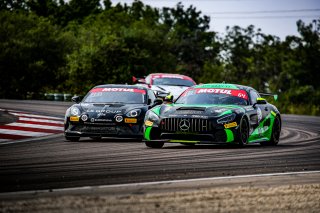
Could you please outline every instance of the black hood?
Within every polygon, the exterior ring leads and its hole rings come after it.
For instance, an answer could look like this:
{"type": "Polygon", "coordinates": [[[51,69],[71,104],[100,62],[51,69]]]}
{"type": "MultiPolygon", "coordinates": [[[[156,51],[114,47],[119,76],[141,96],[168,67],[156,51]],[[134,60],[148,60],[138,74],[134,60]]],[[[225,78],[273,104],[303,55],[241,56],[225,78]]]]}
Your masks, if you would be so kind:
{"type": "Polygon", "coordinates": [[[84,113],[89,115],[90,118],[113,118],[115,115],[120,114],[124,115],[128,112],[133,109],[141,109],[146,107],[146,105],[142,104],[131,104],[111,103],[80,103],[79,106],[81,110],[82,114],[84,113]]]}

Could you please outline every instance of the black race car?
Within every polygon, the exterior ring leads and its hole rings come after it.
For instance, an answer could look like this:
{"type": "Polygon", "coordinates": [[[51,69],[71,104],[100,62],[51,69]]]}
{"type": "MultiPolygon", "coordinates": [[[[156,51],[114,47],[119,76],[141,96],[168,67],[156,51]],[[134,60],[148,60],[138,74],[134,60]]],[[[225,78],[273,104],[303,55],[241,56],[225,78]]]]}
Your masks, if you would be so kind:
{"type": "Polygon", "coordinates": [[[153,91],[145,87],[124,85],[99,85],[90,90],[81,102],[79,96],[72,97],[72,100],[77,103],[67,109],[65,116],[64,129],[65,138],[70,141],[78,141],[82,137],[90,137],[94,139],[101,139],[101,137],[118,137],[141,138],[143,137],[142,125],[146,111],[155,105],[163,103],[161,99],[157,99],[153,91]]]}
{"type": "Polygon", "coordinates": [[[144,125],[144,136],[146,146],[154,148],[161,148],[165,142],[188,144],[191,145],[199,143],[205,143],[210,144],[217,143],[245,145],[249,143],[260,143],[264,145],[276,145],[279,140],[281,129],[281,115],[277,108],[263,99],[255,89],[246,86],[230,84],[203,84],[189,88],[173,103],[154,107],[146,113],[144,125]]]}

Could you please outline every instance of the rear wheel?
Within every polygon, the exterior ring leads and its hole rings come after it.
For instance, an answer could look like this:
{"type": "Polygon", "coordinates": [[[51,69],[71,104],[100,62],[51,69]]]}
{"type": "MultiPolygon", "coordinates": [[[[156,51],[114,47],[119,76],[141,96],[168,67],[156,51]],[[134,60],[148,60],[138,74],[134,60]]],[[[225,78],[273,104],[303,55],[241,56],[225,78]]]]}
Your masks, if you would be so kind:
{"type": "Polygon", "coordinates": [[[79,141],[80,137],[73,137],[65,136],[66,140],[70,141],[75,142],[79,141]]]}
{"type": "Polygon", "coordinates": [[[248,143],[249,133],[249,126],[247,120],[243,117],[240,122],[239,132],[238,145],[242,147],[243,146],[244,146],[248,143]]]}
{"type": "Polygon", "coordinates": [[[156,141],[158,142],[152,141],[145,141],[145,145],[148,147],[153,148],[162,148],[164,144],[164,142],[162,142],[156,141]]]}

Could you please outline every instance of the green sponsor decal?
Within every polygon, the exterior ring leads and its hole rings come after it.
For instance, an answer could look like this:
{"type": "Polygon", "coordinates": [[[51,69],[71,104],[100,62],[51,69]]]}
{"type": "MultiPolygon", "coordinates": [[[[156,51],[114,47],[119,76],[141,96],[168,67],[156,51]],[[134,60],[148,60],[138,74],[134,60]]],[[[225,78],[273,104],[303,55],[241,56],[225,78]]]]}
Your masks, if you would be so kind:
{"type": "Polygon", "coordinates": [[[198,85],[194,87],[197,88],[216,88],[231,89],[239,89],[238,87],[232,84],[201,84],[203,85],[198,85]]]}
{"type": "Polygon", "coordinates": [[[159,116],[160,114],[160,112],[161,106],[158,106],[154,108],[153,107],[152,111],[159,116]]]}
{"type": "Polygon", "coordinates": [[[232,112],[232,110],[228,110],[224,112],[219,115],[219,116],[228,115],[226,114],[231,114],[232,112]]]}
{"type": "Polygon", "coordinates": [[[268,114],[264,120],[260,122],[259,126],[255,129],[249,137],[248,142],[251,143],[259,141],[270,141],[275,117],[276,114],[275,113],[271,111],[272,112],[268,114]],[[266,123],[268,119],[270,119],[270,123],[269,126],[264,123],[266,123]]]}
{"type": "Polygon", "coordinates": [[[152,127],[146,127],[146,129],[144,133],[144,138],[147,140],[151,140],[150,137],[150,135],[152,127]]]}
{"type": "Polygon", "coordinates": [[[234,141],[234,135],[232,131],[233,130],[227,129],[225,129],[225,131],[227,138],[226,142],[228,143],[234,141]]]}

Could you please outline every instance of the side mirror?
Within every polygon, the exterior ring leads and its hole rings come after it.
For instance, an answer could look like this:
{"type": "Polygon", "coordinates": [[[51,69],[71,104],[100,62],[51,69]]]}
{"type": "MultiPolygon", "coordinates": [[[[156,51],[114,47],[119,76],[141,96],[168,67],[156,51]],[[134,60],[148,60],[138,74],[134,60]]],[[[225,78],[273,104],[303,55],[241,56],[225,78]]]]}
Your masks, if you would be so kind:
{"type": "Polygon", "coordinates": [[[260,105],[267,104],[267,103],[266,99],[262,98],[258,98],[257,97],[256,102],[253,106],[254,108],[256,105],[260,105]]]}
{"type": "Polygon", "coordinates": [[[154,107],[156,105],[161,105],[163,102],[164,101],[160,98],[156,98],[154,101],[154,105],[153,103],[154,107]]]}
{"type": "Polygon", "coordinates": [[[159,91],[156,91],[156,95],[158,98],[162,98],[163,99],[171,93],[159,91]]]}
{"type": "Polygon", "coordinates": [[[71,98],[72,101],[76,103],[80,103],[81,99],[80,96],[75,96],[71,98]]]}
{"type": "Polygon", "coordinates": [[[173,95],[166,95],[168,96],[164,97],[163,101],[166,102],[172,103],[173,101],[173,95]]]}

